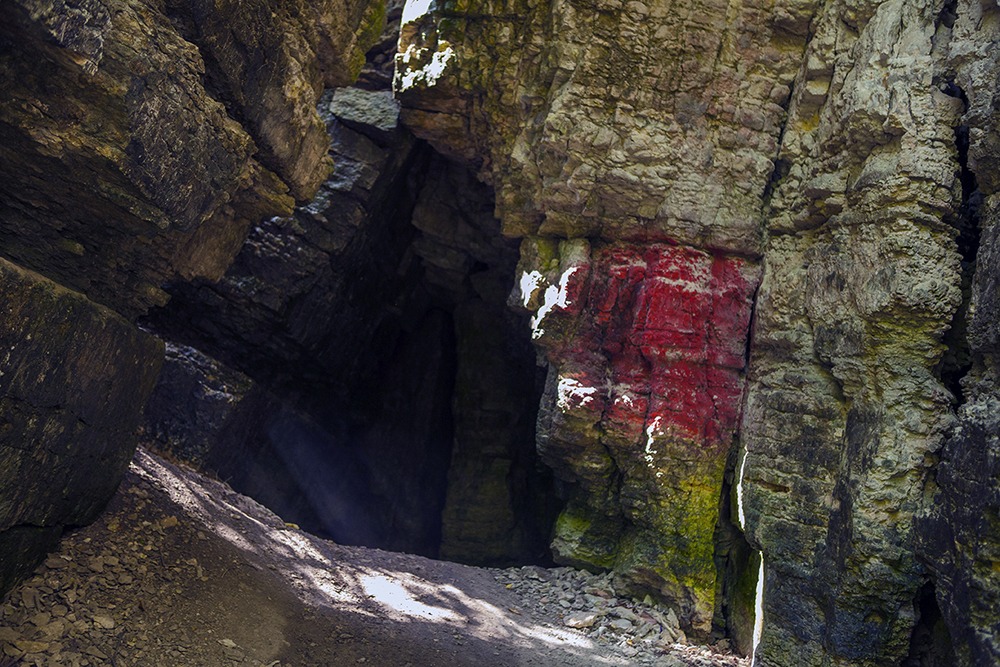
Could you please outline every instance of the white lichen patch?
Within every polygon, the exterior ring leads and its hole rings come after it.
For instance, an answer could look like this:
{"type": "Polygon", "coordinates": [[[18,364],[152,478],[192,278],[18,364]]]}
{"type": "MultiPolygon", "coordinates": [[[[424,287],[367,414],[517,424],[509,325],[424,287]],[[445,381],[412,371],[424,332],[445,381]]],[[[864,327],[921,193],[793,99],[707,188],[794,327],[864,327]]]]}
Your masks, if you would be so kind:
{"type": "Polygon", "coordinates": [[[397,92],[402,92],[417,86],[428,88],[433,87],[444,75],[448,66],[456,57],[456,52],[449,43],[443,41],[438,44],[438,49],[431,55],[430,60],[426,61],[426,49],[420,49],[411,44],[402,55],[401,60],[407,69],[398,77],[397,92]]]}
{"type": "Polygon", "coordinates": [[[536,270],[529,272],[523,272],[519,284],[520,292],[523,306],[527,308],[536,293],[541,287],[544,280],[543,274],[536,270]]]}

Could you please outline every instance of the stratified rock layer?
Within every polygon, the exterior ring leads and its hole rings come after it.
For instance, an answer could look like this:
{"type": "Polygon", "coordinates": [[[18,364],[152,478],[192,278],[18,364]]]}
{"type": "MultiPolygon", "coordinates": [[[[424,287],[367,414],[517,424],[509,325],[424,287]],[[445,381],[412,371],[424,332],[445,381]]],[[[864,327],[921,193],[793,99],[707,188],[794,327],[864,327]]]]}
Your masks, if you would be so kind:
{"type": "Polygon", "coordinates": [[[763,550],[766,574],[763,639],[756,653],[766,665],[880,665],[900,663],[910,651],[920,591],[928,575],[915,557],[913,519],[926,500],[925,487],[952,418],[950,395],[938,376],[944,337],[961,302],[959,253],[955,242],[960,190],[955,130],[962,104],[934,85],[942,32],[936,32],[939,6],[906,0],[868,5],[832,2],[821,11],[795,87],[770,206],[769,237],[751,347],[750,382],[742,432],[746,453],[740,482],[750,542],[763,550]]]}
{"type": "Polygon", "coordinates": [[[969,142],[963,147],[963,214],[978,245],[973,256],[967,257],[969,274],[975,268],[968,294],[966,330],[970,367],[961,384],[964,403],[957,412],[958,423],[942,449],[933,500],[918,524],[921,553],[934,575],[937,598],[954,643],[956,664],[983,665],[1000,663],[1000,460],[1000,286],[1000,134],[997,127],[1000,102],[997,73],[1000,69],[1000,54],[995,47],[1000,34],[1000,8],[973,2],[957,2],[950,20],[949,64],[954,67],[954,92],[964,97],[967,107],[960,128],[969,142]]]}
{"type": "Polygon", "coordinates": [[[114,492],[134,450],[139,413],[153,387],[163,353],[161,344],[153,337],[139,331],[115,313],[40,276],[0,259],[0,292],[3,296],[0,344],[4,350],[0,375],[0,490],[0,590],[4,590],[35,567],[47,550],[55,545],[64,528],[86,524],[95,518],[114,492]]]}
{"type": "Polygon", "coordinates": [[[0,107],[0,182],[0,250],[5,256],[131,316],[167,299],[162,283],[173,278],[221,277],[253,222],[291,209],[292,198],[310,198],[325,176],[326,134],[314,108],[324,81],[343,84],[355,77],[363,59],[364,42],[375,38],[380,27],[377,4],[329,1],[318,5],[258,1],[231,6],[197,2],[150,6],[141,2],[83,3],[78,7],[29,0],[4,4],[0,76],[7,92],[0,107]]]}
{"type": "Polygon", "coordinates": [[[445,0],[410,4],[403,16],[395,88],[402,102],[404,122],[443,153],[476,164],[497,190],[497,210],[507,235],[675,240],[692,245],[752,252],[760,249],[761,198],[772,170],[790,86],[804,47],[813,2],[745,3],[735,6],[705,0],[637,2],[603,1],[506,2],[445,0]]]}
{"type": "Polygon", "coordinates": [[[518,304],[535,312],[535,344],[551,366],[539,422],[538,448],[546,463],[574,487],[557,525],[553,549],[558,561],[611,569],[682,609],[687,628],[708,632],[715,604],[714,532],[724,491],[724,472],[740,412],[747,327],[759,271],[762,207],[793,77],[805,44],[812,3],[724,8],[710,3],[610,2],[497,3],[413,2],[403,14],[395,86],[405,124],[444,154],[477,167],[481,178],[496,188],[496,210],[507,236],[523,237],[518,304]]]}

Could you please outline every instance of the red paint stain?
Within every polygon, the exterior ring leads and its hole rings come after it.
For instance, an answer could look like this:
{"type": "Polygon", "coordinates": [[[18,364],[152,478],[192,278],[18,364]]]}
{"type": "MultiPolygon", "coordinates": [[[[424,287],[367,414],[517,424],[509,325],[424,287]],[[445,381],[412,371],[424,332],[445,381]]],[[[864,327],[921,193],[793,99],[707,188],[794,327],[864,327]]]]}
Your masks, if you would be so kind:
{"type": "Polygon", "coordinates": [[[759,280],[759,267],[743,258],[717,255],[687,247],[664,244],[618,244],[594,250],[589,267],[576,273],[588,284],[573,284],[573,307],[551,312],[548,318],[565,320],[538,341],[564,377],[571,377],[586,386],[599,388],[585,410],[599,420],[606,436],[613,442],[646,444],[647,431],[676,443],[679,439],[705,450],[724,452],[738,426],[743,388],[742,373],[754,291],[759,280]]]}

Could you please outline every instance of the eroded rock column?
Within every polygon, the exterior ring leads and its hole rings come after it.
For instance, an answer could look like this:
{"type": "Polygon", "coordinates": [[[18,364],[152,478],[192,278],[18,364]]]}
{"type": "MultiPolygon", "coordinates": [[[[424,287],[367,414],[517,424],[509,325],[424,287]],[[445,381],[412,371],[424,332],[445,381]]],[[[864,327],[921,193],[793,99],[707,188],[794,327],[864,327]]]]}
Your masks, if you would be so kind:
{"type": "Polygon", "coordinates": [[[533,338],[549,362],[549,375],[539,420],[538,447],[544,461],[574,488],[557,523],[552,548],[557,561],[621,571],[637,590],[649,590],[675,601],[690,625],[705,631],[711,626],[715,588],[714,537],[726,459],[737,428],[742,396],[746,338],[759,269],[755,262],[669,244],[614,244],[591,247],[586,241],[530,241],[523,243],[519,288],[521,303],[534,311],[533,338]]]}
{"type": "Polygon", "coordinates": [[[938,366],[945,349],[943,338],[962,299],[955,224],[960,197],[955,129],[963,104],[944,87],[938,61],[943,39],[939,4],[900,0],[869,5],[829,3],[820,14],[795,87],[769,209],[767,249],[751,347],[750,381],[742,432],[746,453],[742,482],[750,542],[763,550],[766,574],[763,639],[757,654],[764,665],[882,665],[899,663],[909,652],[919,593],[927,575],[914,554],[913,518],[926,500],[926,485],[951,420],[952,397],[940,380],[938,366]]]}

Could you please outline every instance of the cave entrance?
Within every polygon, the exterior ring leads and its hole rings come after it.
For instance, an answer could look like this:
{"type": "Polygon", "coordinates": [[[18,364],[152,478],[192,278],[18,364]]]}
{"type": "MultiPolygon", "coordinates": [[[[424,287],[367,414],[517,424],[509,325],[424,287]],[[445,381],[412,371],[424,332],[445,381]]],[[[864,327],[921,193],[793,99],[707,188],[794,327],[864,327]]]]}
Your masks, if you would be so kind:
{"type": "Polygon", "coordinates": [[[556,510],[551,480],[535,454],[535,419],[545,373],[537,365],[526,320],[506,306],[518,256],[517,243],[501,237],[491,190],[464,167],[449,162],[398,127],[387,128],[358,115],[394,105],[389,91],[355,88],[328,94],[321,105],[331,133],[334,170],[316,198],[288,219],[274,219],[257,226],[221,281],[170,286],[171,302],[150,314],[148,325],[168,341],[167,365],[146,414],[145,439],[154,447],[209,470],[301,528],[336,541],[492,566],[548,562],[548,537],[556,510]]]}

